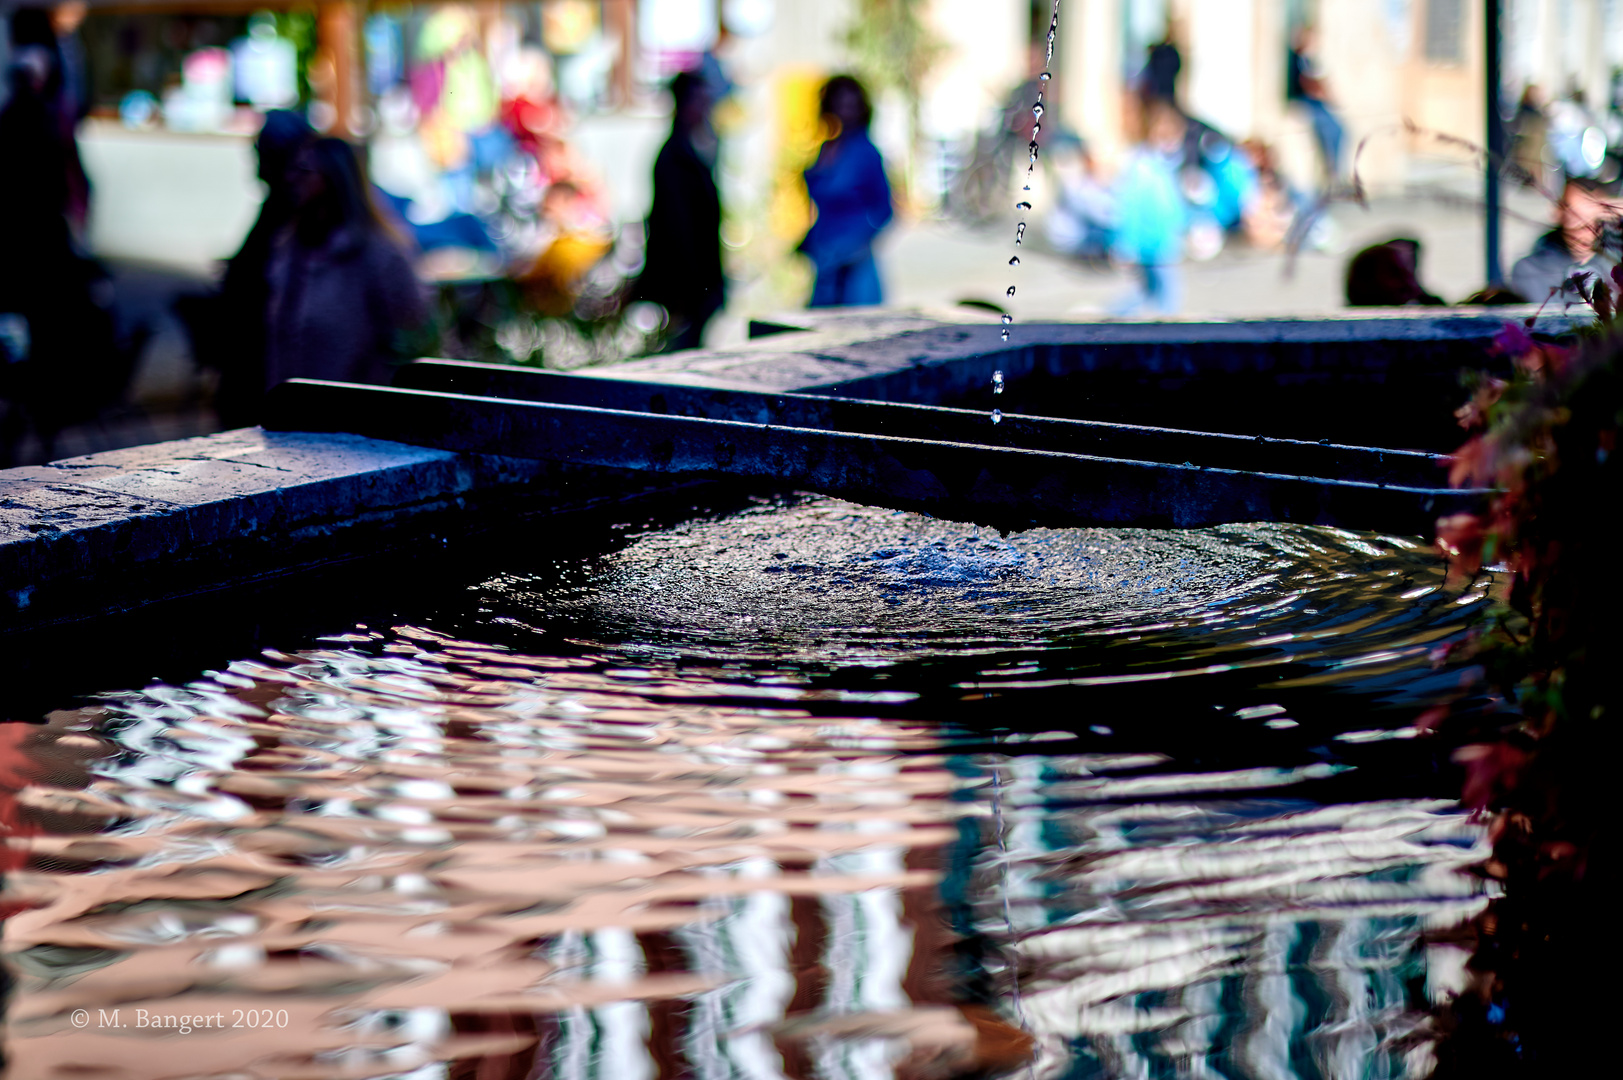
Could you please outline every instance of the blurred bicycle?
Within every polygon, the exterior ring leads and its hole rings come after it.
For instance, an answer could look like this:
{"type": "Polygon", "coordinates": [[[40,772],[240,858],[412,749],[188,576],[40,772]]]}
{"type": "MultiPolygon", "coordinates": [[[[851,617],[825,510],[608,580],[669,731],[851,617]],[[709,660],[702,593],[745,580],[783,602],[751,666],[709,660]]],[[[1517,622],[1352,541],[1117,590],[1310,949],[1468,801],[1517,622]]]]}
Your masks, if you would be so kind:
{"type": "MultiPolygon", "coordinates": [[[[1032,108],[1043,85],[1034,74],[1010,92],[991,127],[975,134],[967,160],[950,171],[945,190],[944,209],[950,218],[976,227],[990,224],[1009,209],[1017,165],[1028,160],[1029,146],[1036,123],[1032,108]]],[[[1047,147],[1049,132],[1043,131],[1037,137],[1039,152],[1047,147]]]]}

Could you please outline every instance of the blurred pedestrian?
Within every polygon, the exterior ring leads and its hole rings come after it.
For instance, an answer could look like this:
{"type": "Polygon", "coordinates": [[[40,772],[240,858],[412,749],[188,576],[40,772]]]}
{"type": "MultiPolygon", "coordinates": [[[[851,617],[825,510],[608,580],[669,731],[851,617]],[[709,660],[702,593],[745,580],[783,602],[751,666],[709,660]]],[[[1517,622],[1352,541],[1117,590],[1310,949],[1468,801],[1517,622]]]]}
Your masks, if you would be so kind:
{"type": "Polygon", "coordinates": [[[1333,186],[1341,175],[1341,160],[1344,131],[1341,123],[1332,109],[1332,99],[1329,88],[1313,56],[1316,43],[1316,33],[1312,25],[1303,25],[1293,35],[1287,58],[1286,87],[1287,102],[1300,105],[1308,115],[1323,164],[1328,185],[1333,186]]]}
{"type": "Polygon", "coordinates": [[[1553,299],[1576,303],[1581,298],[1572,280],[1575,274],[1587,273],[1607,282],[1620,257],[1616,237],[1608,239],[1609,226],[1614,230],[1620,213],[1612,185],[1584,177],[1568,177],[1555,210],[1555,227],[1537,239],[1528,255],[1516,262],[1509,277],[1512,290],[1534,304],[1553,299]]]}
{"type": "Polygon", "coordinates": [[[1147,102],[1143,118],[1144,136],[1128,154],[1115,181],[1116,225],[1112,250],[1118,260],[1130,267],[1136,279],[1134,289],[1111,306],[1113,315],[1135,315],[1147,311],[1173,315],[1182,307],[1182,264],[1188,216],[1179,186],[1177,168],[1182,156],[1187,121],[1178,110],[1166,102],[1147,102]]]}
{"type": "Polygon", "coordinates": [[[872,245],[893,216],[892,198],[882,157],[868,135],[873,111],[865,89],[854,77],[838,74],[824,85],[820,98],[821,117],[833,134],[823,143],[816,160],[803,176],[818,216],[798,248],[814,263],[816,274],[810,306],[879,305],[884,295],[872,245]]]}
{"type": "Polygon", "coordinates": [[[62,61],[62,113],[74,125],[87,116],[91,106],[91,83],[84,49],[79,30],[88,12],[88,0],[66,0],[53,6],[49,13],[62,61]]]}
{"type": "Polygon", "coordinates": [[[29,425],[36,431],[48,460],[56,435],[69,423],[104,406],[106,395],[120,391],[115,335],[103,270],[78,251],[71,222],[82,219],[87,191],[70,124],[63,124],[61,54],[48,15],[38,8],[16,10],[11,18],[12,60],[7,76],[10,93],[0,114],[0,316],[7,316],[8,353],[22,353],[0,371],[0,393],[13,402],[0,433],[0,459],[10,456],[29,425]]]}
{"type": "Polygon", "coordinates": [[[1543,184],[1548,166],[1546,160],[1550,122],[1546,109],[1545,95],[1538,85],[1529,83],[1524,89],[1509,127],[1512,138],[1510,156],[1515,168],[1515,176],[1523,186],[1537,188],[1543,184]]]}
{"type": "Polygon", "coordinates": [[[222,426],[232,428],[257,424],[265,383],[266,311],[269,299],[268,267],[277,238],[286,230],[298,206],[291,178],[293,160],[317,137],[302,115],[289,110],[268,110],[255,143],[258,177],[267,189],[259,213],[236,255],[227,261],[219,293],[209,296],[186,296],[176,300],[175,311],[189,332],[195,363],[218,372],[219,381],[214,396],[214,406],[222,426]]]}
{"type": "Polygon", "coordinates": [[[1274,250],[1284,243],[1296,214],[1311,204],[1311,199],[1295,190],[1279,171],[1272,146],[1260,140],[1252,139],[1240,144],[1240,149],[1253,170],[1257,180],[1257,195],[1244,210],[1242,218],[1244,234],[1248,243],[1261,250],[1274,250]]]}
{"type": "Polygon", "coordinates": [[[272,247],[266,271],[268,297],[266,321],[265,387],[296,377],[320,378],[369,383],[388,383],[395,364],[406,357],[409,336],[426,322],[425,299],[402,242],[378,214],[352,146],[339,138],[321,138],[300,149],[287,170],[296,209],[272,247]]]}
{"type": "Polygon", "coordinates": [[[724,306],[725,288],[720,241],[721,203],[713,172],[719,143],[709,121],[714,101],[707,81],[695,72],[683,72],[674,77],[669,87],[673,102],[672,130],[656,159],[653,176],[653,199],[647,223],[645,266],[636,289],[636,297],[663,306],[669,317],[668,351],[699,347],[706,324],[724,306]]]}
{"type": "Polygon", "coordinates": [[[1419,282],[1420,242],[1407,238],[1396,238],[1363,249],[1349,261],[1346,282],[1346,301],[1349,306],[1431,306],[1444,304],[1443,300],[1427,291],[1419,282]]]}
{"type": "Polygon", "coordinates": [[[1047,162],[1057,182],[1053,209],[1046,217],[1045,226],[1049,240],[1061,253],[1093,266],[1107,266],[1116,213],[1114,198],[1085,141],[1068,131],[1056,135],[1047,162]]]}
{"type": "Polygon", "coordinates": [[[1148,47],[1145,65],[1139,77],[1139,93],[1145,101],[1160,101],[1177,105],[1177,84],[1183,65],[1180,51],[1174,41],[1175,27],[1169,19],[1166,33],[1161,40],[1148,47]]]}

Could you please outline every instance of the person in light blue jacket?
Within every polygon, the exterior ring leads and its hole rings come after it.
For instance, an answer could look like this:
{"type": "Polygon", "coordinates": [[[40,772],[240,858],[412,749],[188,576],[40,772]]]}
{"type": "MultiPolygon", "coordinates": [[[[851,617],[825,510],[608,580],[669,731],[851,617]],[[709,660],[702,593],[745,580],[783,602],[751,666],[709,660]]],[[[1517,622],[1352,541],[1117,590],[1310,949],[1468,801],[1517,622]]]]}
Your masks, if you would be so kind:
{"type": "Polygon", "coordinates": [[[814,262],[816,277],[809,306],[877,305],[883,302],[883,290],[873,250],[874,240],[893,218],[891,195],[882,156],[867,134],[873,112],[866,91],[854,77],[839,74],[826,82],[821,95],[821,114],[836,133],[824,143],[814,164],[803,173],[808,193],[816,208],[817,218],[798,248],[814,262]]]}
{"type": "Polygon", "coordinates": [[[1183,296],[1182,265],[1188,218],[1187,207],[1178,186],[1176,170],[1186,122],[1173,106],[1154,101],[1147,106],[1146,138],[1129,153],[1113,186],[1118,219],[1111,252],[1117,260],[1131,267],[1137,279],[1134,289],[1111,306],[1113,315],[1136,315],[1146,311],[1172,315],[1181,309],[1183,296]]]}

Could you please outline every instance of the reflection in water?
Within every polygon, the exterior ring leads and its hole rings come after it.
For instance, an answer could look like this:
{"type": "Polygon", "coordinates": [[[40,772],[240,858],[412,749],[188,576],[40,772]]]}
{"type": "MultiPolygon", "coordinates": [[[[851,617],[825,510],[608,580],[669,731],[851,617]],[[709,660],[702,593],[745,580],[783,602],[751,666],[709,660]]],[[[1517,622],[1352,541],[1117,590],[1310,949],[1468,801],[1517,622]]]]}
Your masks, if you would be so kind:
{"type": "Polygon", "coordinates": [[[1438,933],[1481,909],[1486,893],[1462,868],[1484,856],[1482,833],[1448,800],[1411,718],[1458,675],[1432,671],[1427,653],[1459,632],[1479,594],[1449,597],[1425,554],[1391,540],[1285,526],[1170,533],[1042,531],[1008,536],[818,499],[652,531],[598,557],[467,573],[456,597],[374,615],[336,635],[236,662],[184,685],[154,685],[5,731],[0,817],[7,829],[8,1076],[924,1077],[1010,1069],[1029,1059],[1035,1076],[1391,1076],[1424,1074],[1426,1002],[1453,986],[1461,956],[1438,933]]]}

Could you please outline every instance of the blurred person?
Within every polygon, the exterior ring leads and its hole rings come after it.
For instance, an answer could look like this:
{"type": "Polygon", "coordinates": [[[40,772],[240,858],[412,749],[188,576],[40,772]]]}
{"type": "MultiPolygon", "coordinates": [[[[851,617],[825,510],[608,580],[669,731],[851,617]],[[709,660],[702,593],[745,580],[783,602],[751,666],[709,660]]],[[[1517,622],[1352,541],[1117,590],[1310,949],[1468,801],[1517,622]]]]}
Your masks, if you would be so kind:
{"type": "Polygon", "coordinates": [[[1035,134],[1040,149],[1045,149],[1051,134],[1058,130],[1059,113],[1055,96],[1040,78],[1046,59],[1044,45],[1033,42],[1029,55],[1028,76],[1010,91],[999,108],[995,124],[988,130],[976,132],[968,159],[953,175],[946,198],[950,212],[974,224],[984,224],[1004,214],[1017,159],[1024,159],[1035,134]],[[1045,123],[1041,132],[1037,131],[1033,107],[1040,91],[1045,95],[1045,123]]]}
{"type": "Polygon", "coordinates": [[[1159,101],[1177,104],[1177,84],[1183,65],[1181,54],[1173,39],[1175,31],[1169,19],[1167,31],[1161,40],[1148,47],[1145,65],[1138,80],[1139,93],[1147,101],[1159,101]]]}
{"type": "Polygon", "coordinates": [[[51,13],[36,7],[19,7],[12,12],[10,23],[10,41],[13,63],[27,62],[39,77],[29,91],[30,109],[37,109],[51,132],[54,145],[50,159],[51,167],[61,170],[66,187],[64,209],[69,222],[76,231],[82,232],[88,217],[90,186],[79,155],[76,132],[82,102],[74,96],[61,39],[51,13]]]}
{"type": "Polygon", "coordinates": [[[1086,142],[1072,133],[1063,132],[1056,136],[1048,161],[1057,183],[1053,209],[1046,215],[1045,226],[1049,240],[1061,253],[1090,265],[1107,265],[1115,218],[1115,202],[1109,186],[1102,177],[1086,142]]]}
{"type": "Polygon", "coordinates": [[[57,40],[62,63],[63,114],[75,124],[87,116],[91,105],[91,89],[86,56],[78,30],[88,12],[88,3],[84,0],[66,0],[50,9],[50,21],[57,40]]]}
{"type": "Polygon", "coordinates": [[[1328,86],[1313,57],[1316,44],[1316,31],[1311,25],[1303,25],[1293,34],[1287,57],[1286,98],[1288,103],[1300,105],[1308,115],[1326,174],[1327,184],[1333,186],[1341,174],[1341,160],[1344,129],[1331,107],[1332,99],[1328,86]]]}
{"type": "Polygon", "coordinates": [[[1239,149],[1250,165],[1256,179],[1257,193],[1243,211],[1241,228],[1247,242],[1260,250],[1272,250],[1283,244],[1296,213],[1308,203],[1305,197],[1293,189],[1278,170],[1271,145],[1252,138],[1240,144],[1239,149]]]}
{"type": "Polygon", "coordinates": [[[408,77],[419,116],[418,134],[430,159],[443,171],[458,210],[474,211],[477,176],[501,165],[512,150],[513,139],[499,122],[501,101],[496,77],[479,43],[478,17],[471,7],[461,4],[449,4],[433,9],[417,34],[415,48],[417,60],[408,77]]]}
{"type": "Polygon", "coordinates": [[[1568,177],[1554,211],[1555,227],[1537,239],[1528,254],[1513,265],[1509,283],[1513,291],[1535,304],[1551,299],[1574,303],[1581,298],[1571,281],[1575,274],[1587,272],[1607,281],[1620,259],[1615,244],[1606,243],[1607,226],[1619,217],[1612,187],[1590,178],[1568,177]]]}
{"type": "Polygon", "coordinates": [[[670,318],[667,351],[699,347],[706,324],[724,306],[725,286],[720,240],[721,204],[714,174],[718,142],[709,120],[714,102],[707,83],[695,72],[680,72],[669,85],[674,107],[671,133],[656,158],[653,173],[653,199],[646,225],[645,265],[636,289],[636,297],[663,307],[670,318]]]}
{"type": "MultiPolygon", "coordinates": [[[[1221,250],[1228,236],[1240,229],[1245,213],[1260,196],[1260,187],[1256,172],[1248,158],[1237,150],[1235,143],[1211,125],[1184,114],[1186,126],[1181,154],[1177,166],[1180,188],[1190,212],[1187,250],[1192,257],[1203,260],[1215,257],[1221,250]]],[[[1170,102],[1162,102],[1173,109],[1178,108],[1170,102]]]]}
{"type": "Polygon", "coordinates": [[[99,265],[79,253],[70,221],[83,207],[84,184],[71,131],[61,124],[59,52],[47,17],[39,9],[19,9],[12,18],[13,61],[7,73],[10,93],[0,113],[0,312],[26,327],[26,357],[0,369],[0,391],[15,404],[6,414],[0,457],[8,457],[28,426],[33,426],[49,458],[57,433],[77,417],[94,414],[124,387],[106,277],[99,265]]]}
{"type": "Polygon", "coordinates": [[[1545,95],[1538,85],[1530,83],[1524,88],[1514,116],[1509,125],[1511,140],[1510,158],[1516,169],[1519,181],[1525,186],[1536,187],[1543,183],[1547,167],[1545,162],[1550,122],[1546,107],[1545,95]]]}
{"type": "Polygon", "coordinates": [[[221,423],[227,429],[257,424],[265,383],[266,308],[269,300],[268,266],[276,243],[291,221],[299,203],[291,178],[292,163],[317,136],[301,114],[288,110],[267,111],[255,143],[258,177],[267,190],[256,218],[237,253],[226,264],[219,292],[211,296],[188,296],[177,299],[174,310],[189,332],[196,363],[218,372],[219,380],[214,396],[214,407],[221,423]]]}
{"type": "Polygon", "coordinates": [[[559,181],[548,188],[540,209],[540,216],[550,234],[538,256],[515,276],[536,309],[545,315],[564,316],[574,309],[587,275],[613,248],[612,234],[590,198],[570,181],[559,181]]]}
{"type": "Polygon", "coordinates": [[[832,132],[803,178],[818,216],[797,249],[809,257],[817,271],[809,307],[882,304],[883,292],[872,243],[893,218],[892,198],[882,156],[868,135],[873,112],[864,86],[850,75],[837,75],[823,85],[819,113],[832,132]]]}
{"type": "Polygon", "coordinates": [[[1421,285],[1418,277],[1421,248],[1419,241],[1407,238],[1396,238],[1361,250],[1349,261],[1345,289],[1347,306],[1440,306],[1444,301],[1429,292],[1421,285]]]}
{"type": "Polygon", "coordinates": [[[1128,154],[1115,181],[1116,228],[1112,246],[1114,257],[1131,268],[1136,280],[1134,289],[1111,306],[1112,315],[1135,315],[1147,310],[1159,314],[1175,314],[1182,306],[1182,267],[1188,214],[1179,186],[1177,167],[1183,151],[1186,119],[1167,102],[1153,101],[1146,104],[1142,118],[1143,136],[1128,154]]]}
{"type": "Polygon", "coordinates": [[[367,383],[388,383],[395,364],[404,357],[404,338],[427,322],[424,295],[401,241],[378,214],[353,147],[340,138],[320,138],[301,148],[287,170],[296,208],[273,246],[267,267],[265,387],[296,377],[322,378],[367,383]]]}
{"type": "Polygon", "coordinates": [[[523,46],[503,65],[501,85],[502,97],[501,112],[502,122],[521,150],[537,156],[542,141],[560,139],[568,126],[568,117],[555,90],[551,57],[539,47],[523,46]]]}
{"type": "Polygon", "coordinates": [[[738,86],[730,76],[725,57],[735,39],[724,15],[720,22],[716,40],[702,54],[695,70],[696,74],[704,81],[714,104],[719,106],[733,95],[738,86]]]}

